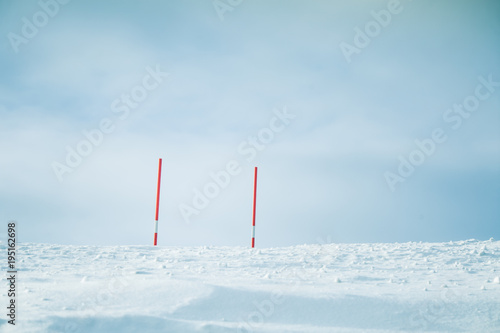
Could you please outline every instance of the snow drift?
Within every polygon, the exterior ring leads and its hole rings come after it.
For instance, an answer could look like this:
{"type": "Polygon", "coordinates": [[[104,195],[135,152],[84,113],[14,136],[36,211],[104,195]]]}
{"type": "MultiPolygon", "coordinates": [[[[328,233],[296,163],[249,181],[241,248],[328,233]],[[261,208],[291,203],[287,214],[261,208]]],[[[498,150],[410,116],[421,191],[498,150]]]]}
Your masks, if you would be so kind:
{"type": "MultiPolygon", "coordinates": [[[[486,241],[473,240],[443,243],[343,244],[306,245],[282,248],[257,249],[226,247],[194,247],[189,248],[138,246],[77,246],[38,244],[18,244],[18,315],[15,327],[7,323],[7,315],[0,317],[0,332],[62,332],[73,333],[96,332],[273,332],[500,332],[500,241],[486,241]]],[[[2,291],[2,304],[7,305],[7,284],[4,280],[2,291]]],[[[1,269],[7,272],[6,259],[1,269]]],[[[3,244],[1,250],[7,252],[3,244]]]]}

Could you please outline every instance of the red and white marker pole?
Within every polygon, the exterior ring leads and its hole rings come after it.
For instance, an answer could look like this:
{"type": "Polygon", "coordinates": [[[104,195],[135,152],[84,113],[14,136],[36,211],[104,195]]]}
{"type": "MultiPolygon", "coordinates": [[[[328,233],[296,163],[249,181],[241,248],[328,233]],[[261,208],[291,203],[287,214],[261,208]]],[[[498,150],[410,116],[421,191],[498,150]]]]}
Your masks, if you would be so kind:
{"type": "Polygon", "coordinates": [[[254,248],[255,246],[255,230],[256,210],[256,204],[257,184],[257,167],[255,167],[254,176],[254,187],[253,206],[253,210],[252,229],[252,236],[251,247],[254,248]]]}
{"type": "Polygon", "coordinates": [[[160,157],[159,162],[158,174],[157,191],[156,208],[155,221],[154,240],[154,246],[158,245],[157,244],[158,227],[159,209],[160,192],[161,174],[162,164],[162,160],[160,157]]]}

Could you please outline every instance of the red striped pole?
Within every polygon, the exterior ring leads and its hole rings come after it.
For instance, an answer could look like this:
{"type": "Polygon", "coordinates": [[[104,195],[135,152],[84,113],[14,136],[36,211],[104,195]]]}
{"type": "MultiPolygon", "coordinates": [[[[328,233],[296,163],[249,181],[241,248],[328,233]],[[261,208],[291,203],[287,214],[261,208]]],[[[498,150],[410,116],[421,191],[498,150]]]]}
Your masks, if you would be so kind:
{"type": "Polygon", "coordinates": [[[255,246],[255,229],[256,209],[256,204],[257,184],[257,167],[255,167],[254,176],[254,187],[253,206],[253,210],[252,229],[252,240],[251,247],[254,248],[255,246]]]}
{"type": "Polygon", "coordinates": [[[160,192],[161,172],[162,164],[162,160],[160,157],[159,161],[158,174],[157,191],[156,208],[155,221],[154,240],[154,246],[158,245],[157,244],[158,227],[159,209],[160,192]]]}

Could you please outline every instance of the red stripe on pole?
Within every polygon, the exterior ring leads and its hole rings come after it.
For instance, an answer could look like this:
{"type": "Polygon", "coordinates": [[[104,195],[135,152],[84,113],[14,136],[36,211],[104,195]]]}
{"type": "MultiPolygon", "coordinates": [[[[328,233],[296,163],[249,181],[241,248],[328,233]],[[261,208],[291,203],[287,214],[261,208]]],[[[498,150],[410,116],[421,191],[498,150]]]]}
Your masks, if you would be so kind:
{"type": "Polygon", "coordinates": [[[159,213],[159,208],[160,192],[161,174],[162,163],[162,159],[160,157],[159,161],[158,174],[157,193],[156,208],[155,221],[158,221],[159,213]]]}
{"type": "Polygon", "coordinates": [[[254,176],[254,187],[253,206],[253,210],[252,229],[253,227],[252,234],[252,248],[254,248],[255,244],[255,230],[256,210],[256,204],[257,184],[257,167],[255,167],[254,176]]]}
{"type": "Polygon", "coordinates": [[[154,242],[154,246],[158,245],[157,244],[157,226],[159,215],[159,208],[160,192],[161,174],[162,164],[162,160],[160,157],[159,162],[158,173],[157,192],[156,206],[155,221],[155,229],[154,242]]]}

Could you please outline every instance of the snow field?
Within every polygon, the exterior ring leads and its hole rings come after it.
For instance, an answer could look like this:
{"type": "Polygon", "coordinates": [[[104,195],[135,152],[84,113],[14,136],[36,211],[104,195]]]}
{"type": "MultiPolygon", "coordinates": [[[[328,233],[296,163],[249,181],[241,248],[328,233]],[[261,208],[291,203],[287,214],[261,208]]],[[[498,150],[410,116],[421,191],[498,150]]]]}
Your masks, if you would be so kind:
{"type": "MultiPolygon", "coordinates": [[[[363,332],[500,332],[500,241],[468,241],[442,243],[339,244],[307,245],[281,248],[253,249],[238,247],[165,247],[139,246],[78,246],[39,244],[18,244],[18,315],[16,328],[6,323],[6,315],[0,317],[0,332],[62,332],[73,333],[98,332],[363,332]]],[[[7,282],[4,278],[2,285],[2,304],[7,304],[7,282]]],[[[3,243],[0,250],[7,252],[3,243]]]]}

